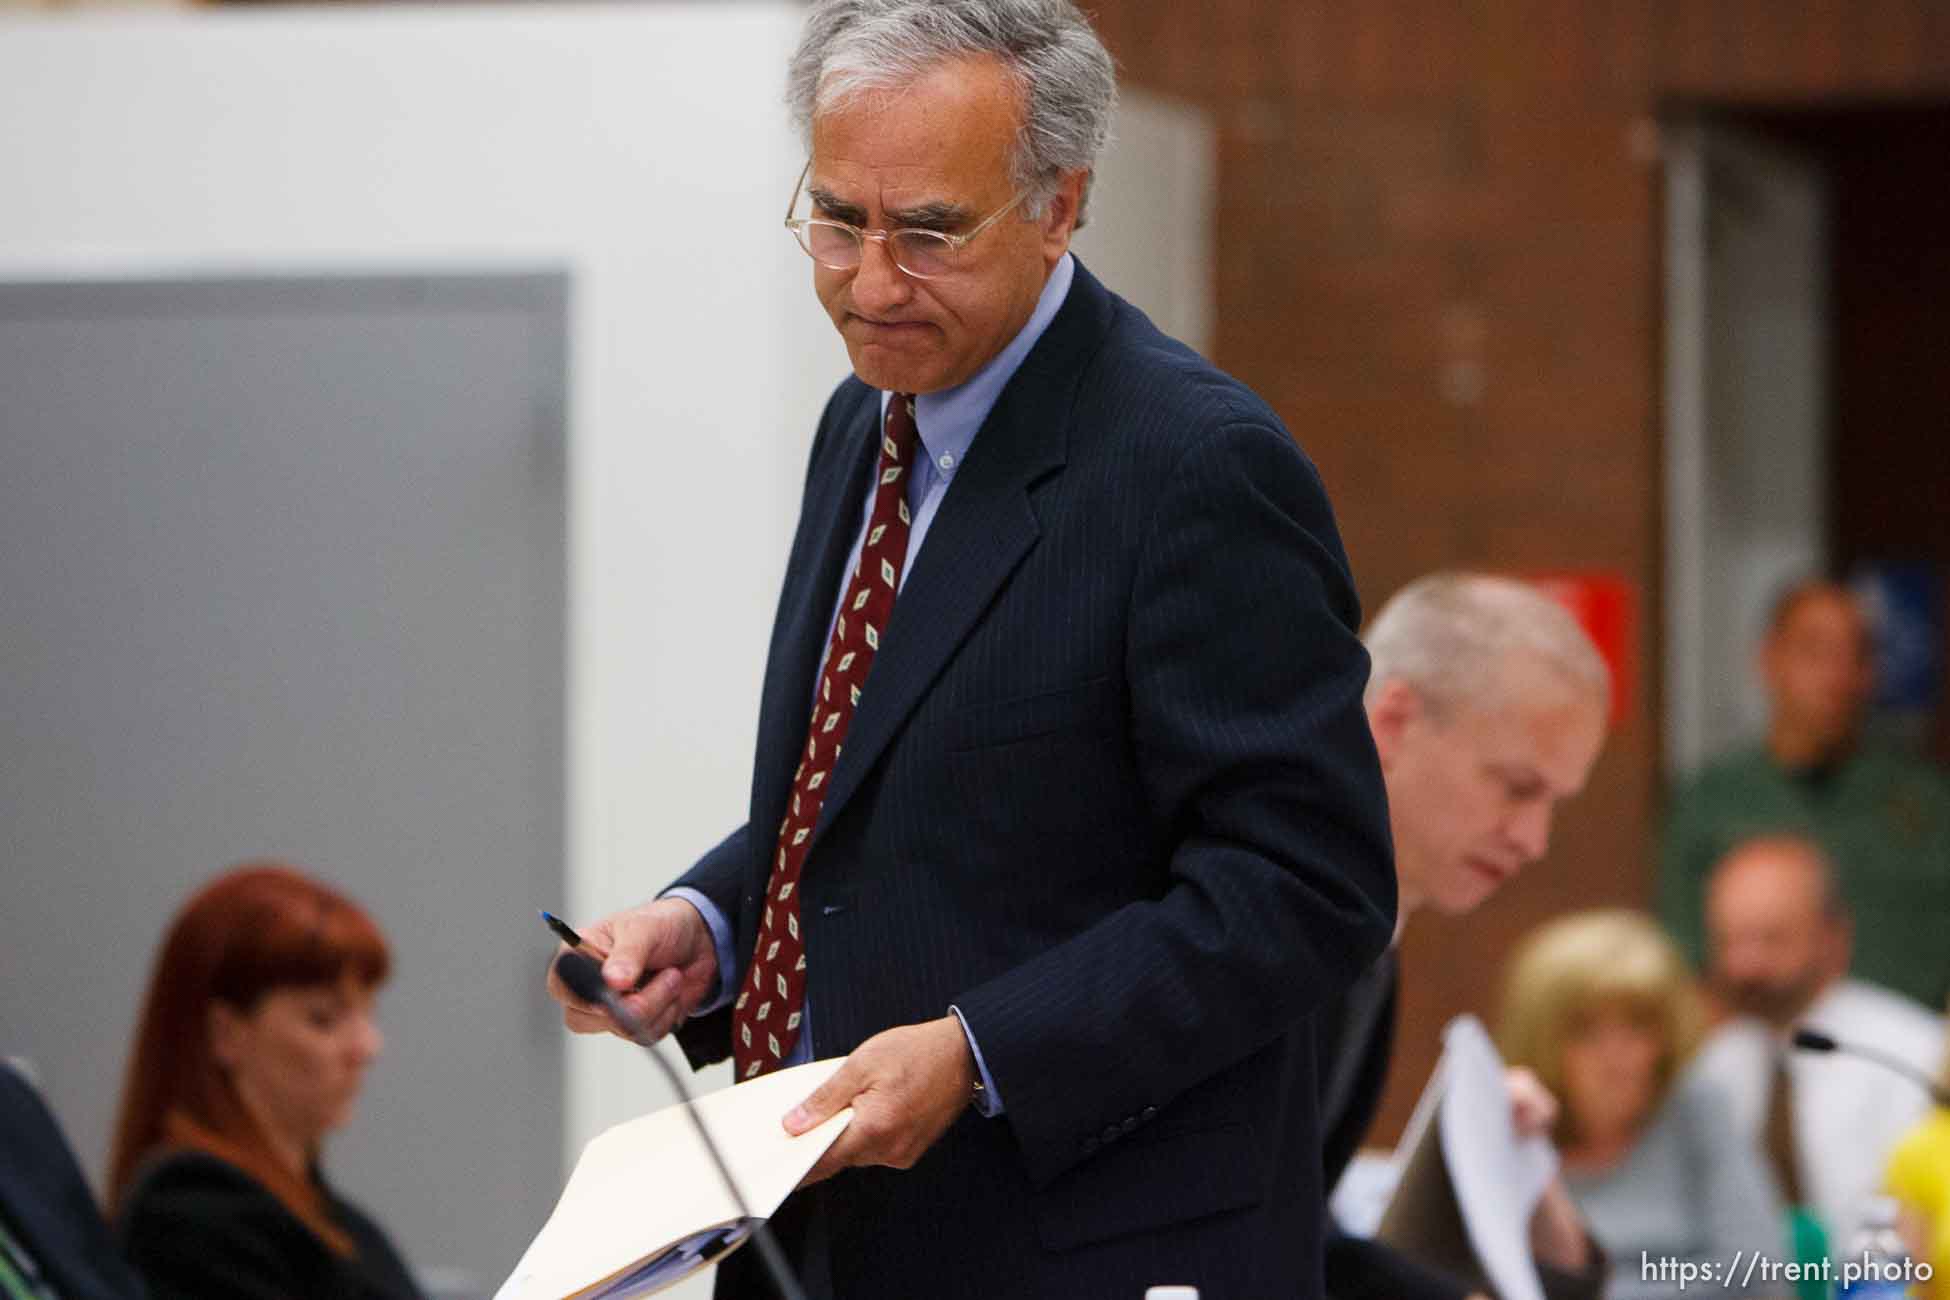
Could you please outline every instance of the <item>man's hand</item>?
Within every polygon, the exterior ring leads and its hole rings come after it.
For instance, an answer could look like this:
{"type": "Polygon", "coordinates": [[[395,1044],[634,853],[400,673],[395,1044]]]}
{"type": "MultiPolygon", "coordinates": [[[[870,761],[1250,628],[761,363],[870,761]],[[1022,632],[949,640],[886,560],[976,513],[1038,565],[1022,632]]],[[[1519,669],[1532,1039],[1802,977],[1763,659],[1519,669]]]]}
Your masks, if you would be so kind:
{"type": "Polygon", "coordinates": [[[972,1053],[958,1018],[951,1014],[935,1021],[890,1029],[864,1041],[830,1079],[784,1117],[784,1128],[796,1137],[850,1106],[854,1113],[847,1127],[800,1184],[815,1184],[847,1167],[873,1165],[909,1169],[934,1143],[969,1103],[976,1074],[972,1053]]]}
{"type": "Polygon", "coordinates": [[[1532,1071],[1523,1067],[1512,1067],[1506,1071],[1505,1084],[1511,1104],[1513,1124],[1518,1137],[1550,1136],[1557,1122],[1560,1107],[1554,1095],[1532,1071]]]}
{"type": "Polygon", "coordinates": [[[1539,1261],[1567,1274],[1582,1275],[1591,1265],[1591,1242],[1582,1217],[1560,1175],[1553,1178],[1541,1197],[1533,1213],[1530,1234],[1533,1255],[1539,1261]]]}
{"type": "MultiPolygon", "coordinates": [[[[1530,1236],[1535,1258],[1568,1274],[1582,1274],[1590,1264],[1590,1241],[1582,1219],[1560,1175],[1547,1186],[1533,1213],[1530,1236]]],[[[1506,1071],[1505,1082],[1512,1109],[1513,1124],[1519,1138],[1542,1136],[1549,1138],[1559,1119],[1559,1102],[1544,1083],[1528,1068],[1514,1067],[1506,1071]]]]}
{"type": "MultiPolygon", "coordinates": [[[[661,1038],[697,1008],[717,983],[717,956],[711,933],[697,909],[681,898],[666,898],[615,914],[581,930],[587,948],[607,955],[601,971],[605,982],[646,1029],[650,1042],[661,1038]]],[[[549,992],[562,1006],[565,1025],[575,1033],[613,1033],[625,1036],[605,1010],[580,1001],[561,983],[551,964],[546,984],[549,992]]]]}

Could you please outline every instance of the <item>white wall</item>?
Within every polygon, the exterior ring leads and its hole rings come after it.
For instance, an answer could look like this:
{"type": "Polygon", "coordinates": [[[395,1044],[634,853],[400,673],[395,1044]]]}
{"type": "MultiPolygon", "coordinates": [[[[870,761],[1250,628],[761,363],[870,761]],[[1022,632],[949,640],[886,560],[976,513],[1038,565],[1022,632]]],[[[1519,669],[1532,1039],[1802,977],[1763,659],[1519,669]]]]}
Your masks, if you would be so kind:
{"type": "MultiPolygon", "coordinates": [[[[35,278],[251,271],[567,267],[573,272],[569,756],[569,915],[586,917],[645,895],[740,818],[762,658],[812,417],[845,358],[804,284],[807,262],[777,224],[800,157],[779,110],[779,70],[796,31],[796,11],[771,4],[578,8],[290,10],[0,19],[0,276],[35,278]]],[[[573,1048],[566,1129],[578,1141],[602,1123],[661,1102],[664,1086],[614,1044],[573,1048]]]]}
{"type": "MultiPolygon", "coordinates": [[[[814,416],[846,359],[809,290],[809,265],[778,224],[802,156],[781,109],[782,68],[803,10],[792,3],[347,8],[0,16],[0,278],[566,267],[572,272],[568,839],[569,916],[590,917],[649,895],[743,816],[763,654],[814,416]]],[[[1130,94],[1118,145],[1102,170],[1081,251],[1098,273],[1195,346],[1209,329],[1211,130],[1187,111],[1130,94]]],[[[569,1044],[569,1151],[601,1126],[660,1103],[666,1093],[648,1066],[610,1042],[569,1044]]]]}

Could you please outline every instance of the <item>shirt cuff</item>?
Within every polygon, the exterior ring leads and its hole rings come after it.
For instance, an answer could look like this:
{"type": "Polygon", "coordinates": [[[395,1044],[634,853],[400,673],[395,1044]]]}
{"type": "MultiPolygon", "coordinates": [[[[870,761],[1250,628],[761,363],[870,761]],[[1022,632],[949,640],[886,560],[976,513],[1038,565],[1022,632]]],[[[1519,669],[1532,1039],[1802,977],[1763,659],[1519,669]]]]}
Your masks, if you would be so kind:
{"type": "Polygon", "coordinates": [[[702,1016],[718,1010],[728,1003],[731,991],[737,984],[732,931],[727,919],[713,902],[699,891],[685,886],[675,886],[659,894],[660,898],[678,898],[690,904],[700,914],[712,936],[717,958],[717,983],[710,995],[691,1013],[692,1017],[702,1016]]]}
{"type": "Polygon", "coordinates": [[[949,1009],[960,1025],[970,1048],[983,1089],[981,1097],[976,1102],[977,1112],[990,1119],[1003,1113],[1003,1103],[976,1039],[959,1009],[951,1005],[949,1009]]]}

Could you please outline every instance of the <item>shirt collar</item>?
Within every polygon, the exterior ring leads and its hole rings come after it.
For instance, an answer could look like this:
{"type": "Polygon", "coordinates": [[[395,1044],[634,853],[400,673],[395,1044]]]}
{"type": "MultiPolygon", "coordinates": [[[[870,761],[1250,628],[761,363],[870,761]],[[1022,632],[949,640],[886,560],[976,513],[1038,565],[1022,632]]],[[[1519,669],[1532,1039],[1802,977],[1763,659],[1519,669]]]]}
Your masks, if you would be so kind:
{"type": "MultiPolygon", "coordinates": [[[[1074,256],[1066,252],[1052,269],[1028,321],[1006,347],[960,386],[917,396],[915,417],[921,442],[937,475],[947,479],[960,467],[977,433],[1010,379],[1049,326],[1063,303],[1074,278],[1074,256]]],[[[881,392],[880,405],[883,422],[890,393],[881,392]]]]}

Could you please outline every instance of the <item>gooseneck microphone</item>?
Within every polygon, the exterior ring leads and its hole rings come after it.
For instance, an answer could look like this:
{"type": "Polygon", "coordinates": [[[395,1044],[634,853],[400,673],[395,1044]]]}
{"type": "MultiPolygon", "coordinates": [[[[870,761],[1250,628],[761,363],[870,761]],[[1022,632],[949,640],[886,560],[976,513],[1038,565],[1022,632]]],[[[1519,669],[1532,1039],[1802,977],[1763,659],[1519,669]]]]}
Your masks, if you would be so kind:
{"type": "Polygon", "coordinates": [[[1829,1035],[1806,1027],[1797,1027],[1791,1037],[1792,1046],[1799,1050],[1817,1053],[1830,1053],[1856,1057],[1870,1062],[1901,1076],[1921,1087],[1938,1107],[1950,1108],[1950,1091],[1908,1062],[1877,1049],[1841,1042],[1829,1035]]]}
{"type": "Polygon", "coordinates": [[[605,983],[597,960],[584,953],[566,950],[557,957],[553,968],[568,990],[583,1002],[602,1006],[621,1029],[653,1059],[680,1099],[701,1142],[709,1154],[741,1217],[751,1224],[753,1243],[784,1300],[806,1300],[806,1295],[785,1256],[770,1233],[765,1221],[754,1216],[711,1134],[692,1101],[692,1096],[679,1074],[645,1038],[645,1028],[605,983]]]}

